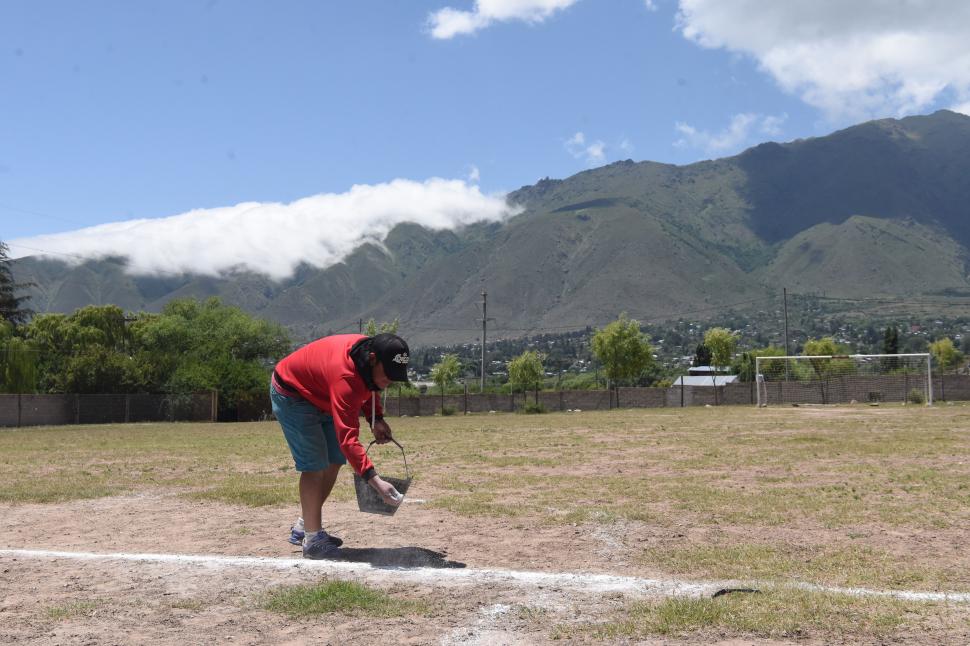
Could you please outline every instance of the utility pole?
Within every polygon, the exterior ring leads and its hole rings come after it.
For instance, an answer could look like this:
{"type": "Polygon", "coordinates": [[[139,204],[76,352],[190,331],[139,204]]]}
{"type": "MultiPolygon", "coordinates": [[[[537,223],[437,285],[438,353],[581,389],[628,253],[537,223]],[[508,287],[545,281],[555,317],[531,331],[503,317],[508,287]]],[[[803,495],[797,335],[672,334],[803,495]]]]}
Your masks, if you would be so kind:
{"type": "Polygon", "coordinates": [[[482,305],[482,330],[481,363],[481,377],[480,392],[484,393],[486,369],[486,344],[487,322],[487,293],[483,288],[482,296],[483,300],[482,305]]]}
{"type": "Polygon", "coordinates": [[[784,330],[785,348],[785,352],[786,356],[790,356],[789,345],[789,335],[788,318],[787,295],[787,288],[783,288],[784,312],[784,330]]]}
{"type": "MultiPolygon", "coordinates": [[[[785,323],[784,333],[785,335],[785,355],[790,357],[789,344],[788,311],[787,302],[787,288],[783,288],[784,313],[785,323]]],[[[785,359],[786,377],[787,382],[790,378],[789,369],[789,359],[785,359]]]]}
{"type": "Polygon", "coordinates": [[[359,334],[362,334],[363,330],[363,322],[361,317],[359,320],[359,334]]]}

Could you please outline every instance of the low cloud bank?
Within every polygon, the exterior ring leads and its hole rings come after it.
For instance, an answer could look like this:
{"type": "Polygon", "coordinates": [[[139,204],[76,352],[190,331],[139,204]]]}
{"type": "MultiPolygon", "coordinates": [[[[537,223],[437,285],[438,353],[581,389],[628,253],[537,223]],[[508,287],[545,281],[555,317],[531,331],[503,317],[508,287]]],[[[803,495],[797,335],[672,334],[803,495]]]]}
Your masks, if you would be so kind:
{"type": "Polygon", "coordinates": [[[128,272],[140,274],[188,274],[221,275],[233,270],[246,270],[267,275],[278,280],[290,277],[301,261],[324,269],[341,261],[364,242],[381,243],[397,224],[413,223],[437,230],[450,229],[480,221],[500,221],[522,210],[507,203],[504,196],[483,195],[478,187],[459,180],[433,179],[421,182],[400,179],[378,185],[355,185],[346,193],[314,195],[288,204],[250,202],[227,207],[195,210],[169,217],[109,223],[65,233],[10,240],[11,257],[42,255],[79,262],[86,259],[120,255],[129,259],[128,272]]]}

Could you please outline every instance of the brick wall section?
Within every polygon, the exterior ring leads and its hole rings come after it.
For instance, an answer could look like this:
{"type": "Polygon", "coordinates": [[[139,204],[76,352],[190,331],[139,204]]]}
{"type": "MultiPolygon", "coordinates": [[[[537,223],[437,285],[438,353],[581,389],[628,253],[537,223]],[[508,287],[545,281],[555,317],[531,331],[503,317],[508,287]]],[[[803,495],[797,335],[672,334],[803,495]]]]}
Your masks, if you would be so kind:
{"type": "Polygon", "coordinates": [[[14,395],[0,394],[0,427],[5,427],[18,426],[20,421],[19,409],[20,399],[18,395],[14,395]]]}
{"type": "Polygon", "coordinates": [[[939,399],[945,401],[970,401],[970,375],[966,375],[948,374],[949,375],[934,376],[933,381],[933,392],[934,400],[939,399]]]}
{"type": "Polygon", "coordinates": [[[22,395],[22,413],[21,422],[22,426],[43,425],[72,424],[77,421],[76,395],[22,395]]]}
{"type": "MultiPolygon", "coordinates": [[[[717,403],[712,387],[693,386],[662,388],[618,388],[619,408],[724,405],[756,405],[757,393],[754,383],[736,383],[717,387],[717,403]]],[[[876,396],[887,402],[902,402],[912,388],[922,387],[923,382],[916,375],[904,376],[863,377],[835,379],[825,385],[826,403],[865,402],[876,396]]],[[[605,410],[618,404],[606,390],[540,391],[539,400],[549,411],[570,410],[605,410]]],[[[508,411],[521,409],[525,402],[534,402],[534,393],[515,393],[514,406],[508,394],[488,394],[468,393],[468,412],[508,411]]],[[[768,383],[771,390],[769,403],[778,404],[782,402],[823,403],[819,383],[768,383]]],[[[440,412],[440,396],[425,395],[420,397],[402,398],[400,405],[396,397],[388,397],[386,408],[388,416],[398,415],[399,406],[404,415],[432,415],[440,412]]],[[[947,375],[943,377],[935,376],[933,382],[935,400],[942,400],[941,391],[949,401],[970,401],[970,375],[947,375]]],[[[444,401],[459,414],[465,411],[464,395],[448,395],[444,401]]]]}
{"type": "Polygon", "coordinates": [[[84,424],[123,423],[127,421],[126,408],[126,396],[122,394],[96,394],[94,395],[85,395],[82,403],[79,395],[78,422],[84,424]]]}
{"type": "MultiPolygon", "coordinates": [[[[764,387],[768,404],[784,404],[793,402],[823,404],[833,404],[855,402],[904,402],[913,389],[923,391],[926,380],[924,375],[882,375],[884,376],[861,377],[857,376],[832,378],[824,381],[802,382],[768,382],[764,387]]],[[[970,399],[970,393],[967,389],[970,376],[964,375],[947,375],[945,385],[951,385],[952,395],[946,395],[952,399],[962,395],[964,399],[970,399]]],[[[934,400],[939,396],[940,377],[934,377],[934,400]]]]}
{"type": "Polygon", "coordinates": [[[161,421],[212,421],[213,395],[209,393],[191,395],[173,396],[158,394],[83,394],[0,394],[0,427],[51,425],[115,423],[161,421]]]}
{"type": "MultiPolygon", "coordinates": [[[[0,427],[102,423],[166,421],[211,421],[212,400],[210,394],[175,397],[154,394],[100,395],[0,394],[0,427]]],[[[912,388],[923,386],[918,376],[901,376],[861,377],[832,380],[826,385],[826,403],[866,402],[876,398],[888,402],[902,402],[912,388]]],[[[676,387],[666,388],[619,388],[616,396],[621,408],[700,406],[715,404],[713,387],[676,387]]],[[[534,392],[514,394],[474,393],[445,396],[445,404],[460,414],[464,412],[510,412],[534,401],[534,392]]],[[[573,410],[604,410],[616,406],[617,402],[606,390],[540,391],[538,400],[550,411],[573,410]]],[[[387,396],[384,412],[389,416],[415,416],[440,414],[441,396],[432,394],[412,397],[387,396]]],[[[796,401],[807,403],[822,403],[822,389],[818,383],[768,383],[769,404],[796,401]]],[[[970,375],[935,375],[933,381],[934,401],[970,401],[970,375]]],[[[723,405],[755,405],[757,395],[753,384],[728,384],[717,389],[717,403],[723,405]]],[[[268,398],[265,406],[257,406],[260,419],[265,419],[268,409],[268,398]]]]}

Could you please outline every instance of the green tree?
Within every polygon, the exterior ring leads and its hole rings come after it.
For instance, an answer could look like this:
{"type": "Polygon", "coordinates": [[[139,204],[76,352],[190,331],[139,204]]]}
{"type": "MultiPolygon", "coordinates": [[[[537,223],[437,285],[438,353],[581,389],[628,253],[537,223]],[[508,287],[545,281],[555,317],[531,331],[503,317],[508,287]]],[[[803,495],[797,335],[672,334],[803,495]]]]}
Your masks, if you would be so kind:
{"type": "Polygon", "coordinates": [[[71,314],[43,314],[35,317],[24,329],[25,336],[38,353],[39,387],[46,392],[77,393],[118,393],[139,391],[143,385],[138,366],[130,352],[130,336],[125,313],[116,305],[82,307],[71,314]]]}
{"type": "MultiPolygon", "coordinates": [[[[898,329],[893,325],[889,325],[885,330],[882,349],[883,354],[898,354],[900,350],[899,343],[898,329]]],[[[892,357],[884,357],[882,361],[883,368],[888,371],[896,370],[899,366],[899,362],[898,358],[892,357]]]]}
{"type": "Polygon", "coordinates": [[[9,248],[6,243],[0,240],[0,321],[8,321],[15,325],[20,325],[26,322],[32,312],[23,306],[23,303],[29,300],[29,296],[17,296],[17,291],[29,287],[31,284],[19,284],[15,282],[13,277],[8,254],[9,248]]]}
{"type": "Polygon", "coordinates": [[[694,356],[692,360],[692,365],[697,366],[707,366],[711,365],[711,350],[703,343],[699,343],[696,348],[694,356]]]}
{"type": "MultiPolygon", "coordinates": [[[[755,372],[757,363],[756,359],[760,357],[776,357],[785,355],[784,349],[776,346],[767,346],[769,347],[744,352],[733,367],[741,382],[749,382],[754,381],[756,377],[755,372]]],[[[771,362],[769,363],[762,363],[761,370],[766,379],[775,380],[784,376],[786,367],[780,362],[771,362]]]]}
{"type": "MultiPolygon", "coordinates": [[[[839,353],[839,349],[834,339],[830,337],[826,337],[819,339],[811,339],[807,340],[804,346],[802,356],[826,357],[830,357],[839,353]]],[[[825,386],[825,380],[833,371],[833,359],[829,358],[811,358],[809,362],[817,376],[823,404],[827,402],[825,386]]]]}
{"type": "Polygon", "coordinates": [[[603,365],[611,387],[615,387],[619,380],[635,380],[653,363],[653,349],[647,336],[641,332],[638,321],[629,319],[626,313],[622,313],[619,318],[593,334],[592,349],[594,354],[603,365]]]}
{"type": "Polygon", "coordinates": [[[543,365],[544,357],[539,351],[525,351],[510,361],[508,365],[509,381],[514,385],[520,385],[523,389],[533,385],[535,389],[535,403],[538,404],[538,393],[539,385],[544,375],[543,365]]]}
{"type": "Polygon", "coordinates": [[[940,369],[944,371],[954,368],[963,360],[963,353],[956,349],[953,342],[950,338],[942,338],[931,343],[929,347],[931,353],[940,369]]]}
{"type": "Polygon", "coordinates": [[[152,390],[176,393],[186,393],[214,389],[219,391],[220,415],[221,419],[232,419],[237,402],[249,393],[266,387],[267,368],[289,352],[289,338],[281,326],[251,316],[238,308],[225,305],[216,297],[203,301],[185,299],[172,301],[165,306],[160,314],[142,315],[131,327],[136,360],[152,390]]]}
{"type": "Polygon", "coordinates": [[[36,392],[37,380],[37,351],[24,340],[14,335],[14,327],[11,322],[0,320],[0,393],[31,393],[36,392]]]}
{"type": "Polygon", "coordinates": [[[431,379],[440,387],[441,397],[441,410],[443,415],[445,410],[444,399],[446,387],[450,385],[456,380],[460,373],[461,369],[461,363],[457,354],[445,354],[438,363],[433,366],[431,372],[431,379]]]}
{"type": "MultiPolygon", "coordinates": [[[[720,368],[726,368],[730,366],[732,361],[737,342],[737,336],[728,329],[719,327],[715,327],[706,331],[704,337],[704,345],[710,350],[711,358],[711,364],[714,369],[712,376],[712,380],[716,387],[716,374],[720,368]]],[[[718,403],[717,389],[715,386],[715,404],[718,403]]]]}
{"type": "Polygon", "coordinates": [[[377,334],[384,333],[397,334],[399,327],[399,319],[397,318],[389,322],[383,322],[379,324],[372,318],[367,321],[364,333],[368,336],[376,336],[377,334]]]}
{"type": "Polygon", "coordinates": [[[898,330],[894,325],[890,325],[885,329],[882,352],[885,354],[899,354],[899,341],[898,330]]]}
{"type": "Polygon", "coordinates": [[[930,344],[929,349],[932,355],[940,369],[940,400],[946,400],[945,387],[945,381],[943,376],[948,369],[952,369],[959,365],[963,360],[964,356],[962,352],[955,347],[952,340],[948,338],[943,338],[935,341],[930,344]]]}

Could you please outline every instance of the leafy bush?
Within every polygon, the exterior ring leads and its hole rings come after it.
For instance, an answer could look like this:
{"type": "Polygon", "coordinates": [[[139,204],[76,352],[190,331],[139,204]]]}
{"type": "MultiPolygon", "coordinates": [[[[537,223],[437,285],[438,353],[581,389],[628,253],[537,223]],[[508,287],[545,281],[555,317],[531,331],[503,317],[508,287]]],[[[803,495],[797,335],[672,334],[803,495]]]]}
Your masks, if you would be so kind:
{"type": "Polygon", "coordinates": [[[521,411],[527,414],[542,414],[548,412],[546,408],[543,404],[539,403],[526,403],[521,411]]]}
{"type": "Polygon", "coordinates": [[[450,416],[454,415],[457,411],[455,407],[446,405],[441,408],[440,411],[443,416],[450,416]]]}
{"type": "Polygon", "coordinates": [[[907,402],[914,404],[925,404],[926,400],[923,391],[914,387],[909,393],[907,397],[907,402]]]}
{"type": "Polygon", "coordinates": [[[588,372],[590,373],[572,374],[565,375],[561,382],[561,389],[566,390],[583,390],[600,389],[604,387],[604,384],[598,380],[596,373],[588,372]]]}

